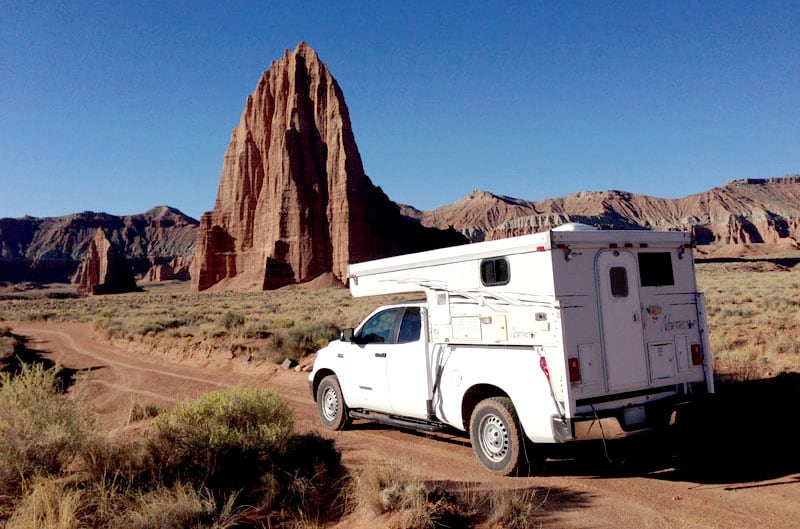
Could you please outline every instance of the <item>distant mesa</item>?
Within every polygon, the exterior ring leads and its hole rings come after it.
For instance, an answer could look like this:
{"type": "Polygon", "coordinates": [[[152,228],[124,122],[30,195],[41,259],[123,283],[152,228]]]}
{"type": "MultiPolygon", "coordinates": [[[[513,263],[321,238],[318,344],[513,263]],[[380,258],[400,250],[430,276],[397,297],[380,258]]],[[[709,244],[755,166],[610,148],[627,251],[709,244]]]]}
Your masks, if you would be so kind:
{"type": "Polygon", "coordinates": [[[248,96],[239,124],[233,131],[225,156],[214,209],[201,217],[191,275],[193,288],[200,290],[211,288],[256,290],[277,288],[331,276],[339,282],[346,282],[348,263],[468,242],[466,238],[452,230],[425,227],[404,217],[397,206],[366,176],[352,130],[347,107],[340,87],[313,49],[305,43],[300,43],[293,52],[289,50],[262,75],[252,95],[248,96]]]}
{"type": "Polygon", "coordinates": [[[77,285],[76,293],[84,295],[114,294],[118,293],[133,292],[138,290],[132,268],[125,258],[108,239],[103,229],[98,227],[81,264],[72,279],[73,283],[77,285]]]}
{"type": "Polygon", "coordinates": [[[198,221],[169,206],[159,206],[141,214],[119,216],[88,211],[59,217],[40,218],[26,217],[18,219],[0,218],[0,281],[16,283],[26,281],[67,283],[74,275],[88,250],[98,228],[102,228],[109,239],[132,266],[137,277],[144,278],[150,276],[150,269],[165,264],[178,265],[177,276],[188,278],[188,265],[194,250],[198,221]]]}
{"type": "Polygon", "coordinates": [[[406,215],[429,227],[453,227],[474,241],[496,239],[547,230],[567,222],[580,222],[606,229],[626,229],[681,230],[693,232],[697,244],[709,246],[704,250],[716,253],[747,245],[762,245],[773,250],[777,247],[796,249],[800,240],[800,174],[780,178],[734,180],[721,187],[679,199],[664,199],[615,190],[599,191],[583,191],[562,197],[535,202],[495,195],[485,191],[476,191],[449,205],[423,212],[409,207],[402,208],[406,215]]]}

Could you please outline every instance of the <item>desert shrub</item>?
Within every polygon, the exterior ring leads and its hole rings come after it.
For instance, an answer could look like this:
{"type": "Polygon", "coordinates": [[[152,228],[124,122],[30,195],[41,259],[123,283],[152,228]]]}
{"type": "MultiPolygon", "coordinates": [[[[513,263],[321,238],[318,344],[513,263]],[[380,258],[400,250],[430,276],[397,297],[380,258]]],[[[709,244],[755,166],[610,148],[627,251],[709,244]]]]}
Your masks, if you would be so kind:
{"type": "Polygon", "coordinates": [[[138,402],[134,402],[131,406],[126,423],[129,424],[156,417],[162,412],[161,408],[154,404],[142,404],[138,402]]]}
{"type": "MultiPolygon", "coordinates": [[[[97,500],[117,496],[119,491],[146,490],[158,484],[160,479],[151,453],[148,446],[141,442],[108,442],[103,439],[99,439],[88,447],[84,455],[81,472],[87,488],[91,488],[95,491],[91,496],[97,500]]],[[[100,508],[101,511],[109,510],[100,508]]]]}
{"type": "Polygon", "coordinates": [[[224,314],[220,319],[220,325],[229,330],[238,327],[243,326],[245,322],[245,318],[240,314],[233,312],[229,311],[224,314]]]}
{"type": "Polygon", "coordinates": [[[281,361],[286,358],[297,360],[315,352],[328,344],[330,340],[338,336],[339,330],[336,325],[328,322],[324,323],[296,327],[286,331],[275,333],[270,340],[270,348],[272,352],[272,360],[281,361]]]}
{"type": "Polygon", "coordinates": [[[306,520],[328,519],[342,514],[344,508],[337,508],[345,499],[339,495],[346,487],[348,477],[341,463],[341,457],[332,440],[312,433],[292,436],[288,441],[285,449],[275,460],[275,484],[278,494],[272,499],[271,508],[276,511],[288,513],[294,518],[306,520]]]}
{"type": "Polygon", "coordinates": [[[0,363],[8,359],[21,352],[24,347],[23,339],[11,333],[11,329],[7,327],[4,327],[0,329],[0,363]]]}
{"type": "Polygon", "coordinates": [[[168,481],[182,480],[190,482],[207,484],[215,490],[224,490],[234,483],[244,486],[253,486],[258,477],[268,468],[273,455],[285,446],[293,427],[293,418],[290,410],[273,393],[240,385],[234,388],[207,393],[193,401],[187,402],[155,418],[156,433],[151,445],[153,456],[168,481]]]}
{"type": "Polygon", "coordinates": [[[295,320],[288,318],[275,318],[273,322],[274,327],[282,329],[287,329],[291,328],[295,326],[295,320]]]}
{"type": "Polygon", "coordinates": [[[19,490],[34,476],[61,473],[77,456],[83,452],[94,437],[96,417],[82,409],[78,400],[57,393],[58,368],[46,369],[39,364],[31,365],[23,364],[19,373],[13,377],[8,373],[0,373],[0,489],[19,490]]]}

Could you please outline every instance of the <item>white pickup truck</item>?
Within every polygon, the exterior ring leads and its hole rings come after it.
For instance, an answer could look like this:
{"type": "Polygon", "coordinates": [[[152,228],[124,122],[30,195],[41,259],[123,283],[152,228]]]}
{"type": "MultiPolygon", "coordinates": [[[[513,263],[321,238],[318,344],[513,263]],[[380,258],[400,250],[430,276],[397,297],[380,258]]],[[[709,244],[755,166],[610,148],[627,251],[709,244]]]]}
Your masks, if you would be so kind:
{"type": "Polygon", "coordinates": [[[308,380],[324,426],[338,431],[355,418],[432,431],[449,427],[468,432],[477,458],[490,471],[505,475],[523,472],[538,458],[537,445],[598,438],[613,439],[669,425],[679,407],[714,390],[703,296],[697,292],[690,235],[681,232],[601,231],[575,226],[568,229],[413,254],[350,265],[349,286],[354,296],[420,291],[423,300],[379,307],[354,329],[346,329],[340,338],[318,352],[308,380]]]}

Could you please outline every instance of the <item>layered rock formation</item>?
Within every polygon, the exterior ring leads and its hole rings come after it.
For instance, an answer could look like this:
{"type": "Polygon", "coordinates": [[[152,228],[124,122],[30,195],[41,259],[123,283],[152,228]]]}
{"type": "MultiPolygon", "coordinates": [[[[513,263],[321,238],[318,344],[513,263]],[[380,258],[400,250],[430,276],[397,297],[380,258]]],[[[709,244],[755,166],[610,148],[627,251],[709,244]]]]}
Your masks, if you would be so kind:
{"type": "Polygon", "coordinates": [[[72,282],[77,285],[76,293],[84,295],[95,294],[108,294],[138,291],[132,268],[123,255],[117,251],[107,237],[103,229],[98,228],[89,246],[83,260],[73,278],[72,282]]]}
{"type": "Polygon", "coordinates": [[[192,259],[191,256],[181,256],[174,258],[168,262],[160,262],[156,259],[152,259],[152,265],[142,280],[153,282],[173,280],[186,281],[190,279],[190,271],[192,259]]]}
{"type": "Polygon", "coordinates": [[[26,217],[18,219],[0,218],[0,281],[68,282],[83,259],[98,228],[103,228],[109,238],[132,265],[137,275],[144,276],[152,266],[171,262],[175,259],[189,260],[194,250],[198,221],[169,206],[159,206],[139,215],[117,216],[104,213],[84,212],[61,217],[45,218],[26,217]]]}
{"type": "Polygon", "coordinates": [[[396,205],[366,176],[351,127],[348,111],[340,87],[310,45],[301,42],[294,51],[288,51],[262,75],[252,95],[248,96],[244,110],[226,151],[214,211],[202,215],[191,274],[193,288],[271,289],[294,283],[303,283],[327,274],[346,282],[347,263],[466,242],[465,238],[454,232],[423,227],[404,218],[396,205]]]}
{"type": "Polygon", "coordinates": [[[500,238],[542,231],[567,222],[581,222],[603,228],[629,229],[682,230],[693,231],[698,244],[720,246],[761,243],[794,246],[800,241],[800,174],[781,178],[733,180],[724,186],[679,199],[663,199],[619,191],[581,192],[554,199],[533,202],[477,191],[450,205],[424,212],[406,208],[403,212],[427,226],[452,226],[475,241],[500,238]]]}

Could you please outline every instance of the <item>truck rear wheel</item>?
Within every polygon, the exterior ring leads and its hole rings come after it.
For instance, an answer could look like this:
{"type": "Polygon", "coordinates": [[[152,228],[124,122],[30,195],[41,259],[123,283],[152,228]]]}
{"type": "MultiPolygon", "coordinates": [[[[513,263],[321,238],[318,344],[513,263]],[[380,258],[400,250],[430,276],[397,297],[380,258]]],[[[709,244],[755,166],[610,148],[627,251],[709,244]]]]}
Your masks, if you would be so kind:
{"type": "Polygon", "coordinates": [[[338,378],[334,375],[327,375],[320,383],[317,389],[317,404],[319,414],[324,426],[332,430],[340,430],[344,428],[349,421],[348,410],[345,404],[338,378]]]}
{"type": "Polygon", "coordinates": [[[494,397],[483,400],[477,404],[472,413],[470,423],[470,437],[473,449],[481,463],[488,469],[494,473],[502,475],[509,475],[526,471],[522,455],[524,448],[525,440],[512,403],[508,397],[494,397]]]}

